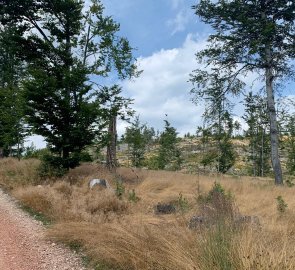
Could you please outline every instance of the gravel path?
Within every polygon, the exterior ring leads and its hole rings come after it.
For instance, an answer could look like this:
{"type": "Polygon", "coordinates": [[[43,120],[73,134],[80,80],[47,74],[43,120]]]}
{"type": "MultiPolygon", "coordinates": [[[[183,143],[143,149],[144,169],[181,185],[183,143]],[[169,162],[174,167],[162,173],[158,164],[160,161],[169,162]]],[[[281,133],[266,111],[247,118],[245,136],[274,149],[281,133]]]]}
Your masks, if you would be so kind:
{"type": "Polygon", "coordinates": [[[6,194],[0,190],[0,269],[3,270],[85,270],[80,259],[66,248],[56,244],[46,241],[44,236],[45,230],[39,222],[34,220],[16,206],[16,203],[6,194]]]}

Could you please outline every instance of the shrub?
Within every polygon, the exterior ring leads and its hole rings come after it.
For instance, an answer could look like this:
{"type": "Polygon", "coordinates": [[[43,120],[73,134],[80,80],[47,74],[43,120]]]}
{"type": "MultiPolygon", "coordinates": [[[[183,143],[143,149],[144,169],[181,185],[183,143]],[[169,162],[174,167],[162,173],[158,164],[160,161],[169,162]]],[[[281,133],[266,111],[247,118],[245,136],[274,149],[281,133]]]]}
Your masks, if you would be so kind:
{"type": "Polygon", "coordinates": [[[177,203],[178,206],[180,211],[183,212],[184,212],[188,211],[190,207],[187,198],[186,198],[181,194],[183,193],[179,193],[179,195],[177,203]]]}
{"type": "Polygon", "coordinates": [[[158,158],[157,156],[151,156],[151,157],[145,160],[144,166],[145,166],[150,170],[157,170],[159,169],[159,165],[158,158]]]}
{"type": "Polygon", "coordinates": [[[69,168],[74,168],[78,166],[80,161],[80,155],[79,153],[75,153],[70,157],[65,159],[65,158],[51,154],[46,154],[41,158],[41,162],[40,166],[38,170],[39,174],[39,176],[43,178],[50,177],[61,177],[65,175],[68,172],[69,168]]]}
{"type": "Polygon", "coordinates": [[[122,181],[118,180],[116,182],[116,188],[115,192],[116,196],[120,199],[122,199],[124,194],[125,194],[125,186],[124,186],[122,181]]]}
{"type": "Polygon", "coordinates": [[[84,162],[92,162],[93,160],[92,156],[86,151],[82,151],[82,152],[78,154],[79,161],[84,162]]]}
{"type": "Polygon", "coordinates": [[[140,199],[136,194],[134,188],[133,190],[128,192],[128,200],[135,203],[139,201],[140,199]]]}
{"type": "Polygon", "coordinates": [[[283,200],[282,196],[279,196],[276,198],[277,202],[277,209],[279,212],[280,213],[284,213],[286,210],[288,206],[284,200],[283,200]]]}
{"type": "Polygon", "coordinates": [[[41,163],[38,169],[39,176],[43,178],[50,177],[62,177],[67,171],[65,167],[64,166],[64,162],[62,158],[57,156],[54,156],[50,154],[47,154],[42,157],[41,163]]]}
{"type": "Polygon", "coordinates": [[[211,190],[207,194],[203,195],[199,195],[197,199],[200,205],[200,209],[203,216],[210,220],[222,220],[226,219],[229,220],[233,220],[236,215],[238,211],[235,205],[233,197],[230,192],[226,192],[224,188],[220,184],[215,182],[211,190]]]}
{"type": "Polygon", "coordinates": [[[295,184],[293,182],[293,178],[288,178],[286,181],[286,185],[289,187],[293,187],[295,184]]]}

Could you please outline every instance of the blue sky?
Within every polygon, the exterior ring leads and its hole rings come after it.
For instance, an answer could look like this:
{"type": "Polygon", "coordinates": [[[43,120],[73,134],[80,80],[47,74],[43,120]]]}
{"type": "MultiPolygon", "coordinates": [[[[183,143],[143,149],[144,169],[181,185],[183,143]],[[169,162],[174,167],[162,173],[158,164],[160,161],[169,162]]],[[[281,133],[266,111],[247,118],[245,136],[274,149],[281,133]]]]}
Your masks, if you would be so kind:
{"type": "MultiPolygon", "coordinates": [[[[133,82],[123,82],[123,87],[125,95],[134,99],[134,103],[133,107],[140,116],[142,122],[154,127],[160,131],[163,127],[166,113],[172,125],[176,127],[179,133],[183,134],[187,132],[195,133],[196,128],[200,123],[202,109],[195,106],[190,100],[189,90],[191,86],[188,82],[189,74],[196,66],[194,59],[194,55],[198,49],[199,45],[204,46],[204,41],[209,32],[210,28],[205,25],[200,23],[192,8],[191,8],[197,1],[191,0],[103,0],[106,13],[113,16],[115,20],[121,24],[121,35],[126,36],[129,40],[132,46],[136,48],[134,55],[138,58],[139,66],[143,71],[141,77],[133,82]]],[[[122,133],[126,127],[126,123],[119,123],[118,132],[122,133]]]]}
{"type": "MultiPolygon", "coordinates": [[[[203,105],[196,106],[192,103],[189,91],[192,86],[188,82],[190,72],[197,68],[198,64],[195,60],[194,53],[206,47],[206,39],[210,31],[210,27],[200,22],[191,7],[199,1],[195,0],[101,0],[105,7],[105,13],[112,16],[121,26],[121,35],[127,37],[133,47],[138,48],[134,51],[134,55],[138,60],[139,68],[144,71],[138,79],[131,81],[120,82],[123,88],[123,92],[126,97],[134,99],[133,109],[135,109],[142,122],[152,126],[157,130],[162,130],[166,113],[168,115],[168,119],[181,135],[188,132],[195,133],[197,126],[202,124],[201,116],[204,109],[203,105]]],[[[40,137],[34,136],[33,141],[38,148],[46,145],[40,137]]],[[[123,133],[127,124],[120,121],[118,128],[119,135],[123,133]]],[[[238,103],[235,110],[237,119],[242,110],[242,106],[238,103]]],[[[286,94],[291,95],[293,84],[286,88],[286,94]]],[[[246,80],[250,85],[255,77],[250,75],[246,80]]],[[[258,82],[257,89],[262,85],[258,82]]]]}

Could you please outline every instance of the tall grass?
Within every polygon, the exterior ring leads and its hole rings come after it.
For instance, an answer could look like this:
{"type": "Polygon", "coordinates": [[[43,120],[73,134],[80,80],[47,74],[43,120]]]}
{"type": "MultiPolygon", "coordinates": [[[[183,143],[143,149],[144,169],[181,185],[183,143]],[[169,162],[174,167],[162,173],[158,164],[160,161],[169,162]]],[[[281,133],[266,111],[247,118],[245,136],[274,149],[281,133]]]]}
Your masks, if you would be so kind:
{"type": "Polygon", "coordinates": [[[40,180],[38,176],[37,169],[40,163],[40,161],[36,159],[24,160],[19,161],[13,158],[7,158],[3,159],[0,159],[0,184],[2,188],[10,190],[17,187],[24,186],[33,185],[38,184],[40,180]]]}
{"type": "MultiPolygon", "coordinates": [[[[29,207],[49,217],[54,221],[48,232],[48,238],[69,243],[79,243],[92,260],[93,264],[97,264],[97,269],[144,270],[152,269],[159,270],[232,269],[238,270],[267,269],[275,270],[288,269],[295,269],[295,205],[294,188],[274,186],[272,180],[243,177],[236,179],[229,176],[200,176],[169,172],[120,169],[116,175],[112,175],[97,165],[85,164],[71,171],[59,181],[41,183],[36,180],[34,171],[39,161],[20,162],[13,160],[1,160],[0,165],[0,183],[12,189],[12,194],[29,207]],[[209,206],[213,209],[220,207],[235,214],[239,213],[258,217],[262,225],[258,228],[252,225],[239,228],[231,226],[230,219],[194,230],[187,229],[191,216],[210,214],[198,201],[197,197],[209,195],[215,180],[219,182],[226,191],[230,191],[234,204],[228,205],[218,199],[209,206]],[[115,189],[116,181],[121,179],[126,191],[134,191],[140,199],[137,203],[128,201],[128,192],[123,196],[122,200],[118,199],[113,191],[96,189],[89,191],[88,180],[92,178],[103,178],[108,180],[111,186],[115,189]],[[179,200],[180,193],[190,206],[187,211],[180,211],[175,214],[165,215],[156,215],[154,209],[158,203],[170,203],[179,200]],[[283,214],[277,210],[277,196],[281,196],[289,206],[283,214]]],[[[219,213],[212,211],[215,220],[219,213]]]]}

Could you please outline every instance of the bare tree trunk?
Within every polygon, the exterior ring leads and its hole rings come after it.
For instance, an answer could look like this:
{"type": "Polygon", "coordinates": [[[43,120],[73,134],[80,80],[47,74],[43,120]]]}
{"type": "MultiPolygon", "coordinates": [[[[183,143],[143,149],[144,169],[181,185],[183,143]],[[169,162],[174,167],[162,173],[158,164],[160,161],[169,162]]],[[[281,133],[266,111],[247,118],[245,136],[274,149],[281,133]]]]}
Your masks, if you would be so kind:
{"type": "MultiPolygon", "coordinates": [[[[271,150],[271,158],[273,170],[274,170],[275,182],[276,185],[282,185],[283,183],[282,172],[279,154],[279,136],[276,113],[274,96],[273,83],[274,77],[272,68],[269,65],[266,69],[266,81],[267,103],[270,122],[270,128],[271,150]]],[[[271,57],[270,48],[266,48],[266,52],[267,62],[271,62],[271,57]]]]}
{"type": "Polygon", "coordinates": [[[116,123],[117,121],[116,116],[112,116],[110,120],[109,127],[108,131],[110,138],[109,142],[107,146],[107,151],[106,164],[109,170],[114,171],[115,171],[118,164],[117,165],[116,150],[117,136],[116,123]]]}
{"type": "MultiPolygon", "coordinates": [[[[282,185],[283,183],[282,172],[279,154],[279,137],[276,112],[275,106],[274,91],[273,87],[274,77],[272,62],[272,58],[271,45],[269,42],[266,42],[265,47],[265,61],[266,65],[265,74],[266,85],[267,101],[267,106],[269,115],[270,127],[271,151],[271,158],[275,179],[275,185],[282,185]]],[[[266,13],[264,11],[261,13],[261,17],[266,23],[266,13]]],[[[262,8],[265,9],[266,2],[262,0],[262,8]]]]}
{"type": "Polygon", "coordinates": [[[262,128],[262,136],[261,140],[262,138],[261,145],[261,176],[264,177],[264,128],[262,128]]]}

